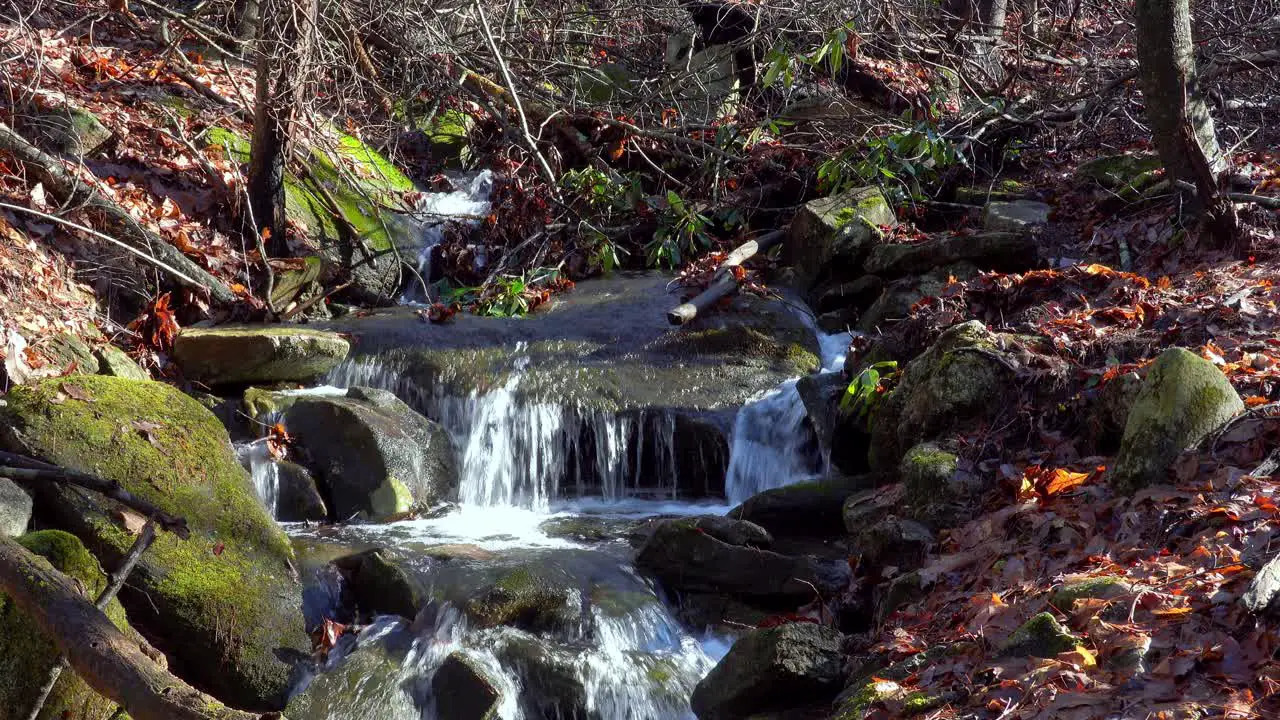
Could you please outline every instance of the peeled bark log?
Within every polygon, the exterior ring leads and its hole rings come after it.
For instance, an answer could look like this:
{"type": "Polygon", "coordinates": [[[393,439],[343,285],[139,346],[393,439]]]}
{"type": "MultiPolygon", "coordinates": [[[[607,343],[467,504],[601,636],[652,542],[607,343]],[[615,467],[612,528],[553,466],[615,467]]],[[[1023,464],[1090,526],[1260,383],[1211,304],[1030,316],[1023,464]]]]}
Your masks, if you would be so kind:
{"type": "Polygon", "coordinates": [[[732,270],[759,253],[768,251],[785,237],[785,231],[778,230],[767,233],[740,246],[730,253],[715,273],[715,279],[709,287],[697,296],[669,311],[667,317],[671,325],[682,325],[692,320],[721,299],[737,291],[740,283],[732,270]]]}
{"type": "Polygon", "coordinates": [[[44,152],[27,141],[7,125],[0,123],[0,148],[10,153],[28,168],[32,173],[59,202],[69,206],[83,206],[100,216],[107,224],[118,240],[144,255],[158,260],[179,272],[170,274],[179,284],[194,289],[207,291],[215,301],[229,305],[238,299],[224,284],[158,235],[145,228],[122,208],[81,181],[68,171],[61,160],[44,152]]]}
{"type": "Polygon", "coordinates": [[[71,667],[93,690],[119,704],[136,720],[261,720],[265,718],[279,718],[279,714],[259,715],[227,708],[211,697],[196,690],[158,665],[113,625],[106,615],[83,597],[70,579],[11,539],[0,538],[0,589],[22,610],[26,612],[67,658],[71,667]]]}

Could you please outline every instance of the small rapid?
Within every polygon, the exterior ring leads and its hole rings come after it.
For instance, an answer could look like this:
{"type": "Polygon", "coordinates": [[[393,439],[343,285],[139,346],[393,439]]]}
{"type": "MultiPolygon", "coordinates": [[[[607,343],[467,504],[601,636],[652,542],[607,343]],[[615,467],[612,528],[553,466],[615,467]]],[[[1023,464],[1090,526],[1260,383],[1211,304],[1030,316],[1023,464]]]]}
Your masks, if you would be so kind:
{"type": "Polygon", "coordinates": [[[423,218],[422,239],[418,254],[418,279],[409,286],[401,300],[406,303],[427,302],[433,300],[430,293],[433,256],[451,224],[460,225],[465,228],[475,227],[488,213],[491,205],[490,200],[493,184],[493,173],[487,169],[468,178],[462,187],[449,192],[435,193],[424,193],[414,209],[414,215],[423,218]]]}

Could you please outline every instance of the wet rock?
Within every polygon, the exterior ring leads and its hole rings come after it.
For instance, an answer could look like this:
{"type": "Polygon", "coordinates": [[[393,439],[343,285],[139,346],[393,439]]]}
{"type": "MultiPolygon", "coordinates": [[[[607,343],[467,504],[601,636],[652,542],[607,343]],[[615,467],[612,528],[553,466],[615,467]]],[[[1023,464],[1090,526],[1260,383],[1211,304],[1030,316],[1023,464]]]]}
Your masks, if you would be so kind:
{"type": "MultiPolygon", "coordinates": [[[[119,596],[133,623],[181,668],[185,678],[233,706],[264,711],[283,708],[295,662],[310,655],[311,645],[298,610],[301,590],[290,567],[292,546],[257,497],[221,423],[197,401],[165,384],[94,375],[52,380],[11,389],[0,417],[0,447],[119,482],[125,489],[156,504],[163,511],[186,519],[192,535],[186,540],[161,532],[119,596]]],[[[43,486],[37,490],[36,510],[43,524],[71,532],[110,567],[119,563],[136,538],[123,524],[120,507],[95,494],[68,487],[43,486]]]]}
{"type": "Polygon", "coordinates": [[[859,318],[856,329],[865,333],[874,333],[888,323],[907,317],[915,304],[926,297],[937,297],[948,287],[952,279],[964,280],[977,275],[979,269],[971,263],[960,262],[935,269],[920,276],[903,278],[889,283],[880,296],[859,318]]]}
{"type": "Polygon", "coordinates": [[[879,627],[895,612],[926,597],[933,584],[932,577],[916,570],[895,577],[877,586],[873,593],[875,624],[879,627]]]}
{"type": "Polygon", "coordinates": [[[935,544],[934,534],[926,527],[915,521],[890,515],[881,519],[855,535],[853,546],[861,555],[861,563],[876,568],[895,567],[904,572],[918,569],[924,565],[929,552],[935,544]]]}
{"type": "Polygon", "coordinates": [[[1034,239],[1024,234],[994,231],[984,234],[942,237],[919,243],[880,244],[871,253],[863,266],[866,272],[888,278],[925,273],[940,267],[960,262],[970,262],[980,269],[1019,272],[1040,265],[1039,254],[1034,239]]]}
{"type": "MultiPolygon", "coordinates": [[[[1029,200],[1017,200],[1010,202],[991,202],[984,208],[983,219],[984,229],[992,233],[1010,233],[1020,236],[1036,231],[1047,224],[1051,210],[1047,204],[1029,200]]],[[[1034,250],[1033,244],[1030,249],[1034,250]]]]}
{"type": "Polygon", "coordinates": [[[481,562],[491,561],[499,557],[498,553],[483,548],[473,544],[443,544],[429,546],[421,551],[424,556],[437,560],[465,560],[481,562]]]}
{"type": "Polygon", "coordinates": [[[866,487],[867,478],[858,477],[799,483],[765,491],[753,496],[729,512],[728,517],[753,522],[778,537],[834,537],[844,534],[843,506],[847,498],[866,487]]]}
{"type": "Polygon", "coordinates": [[[754,627],[765,621],[772,613],[729,596],[706,592],[681,592],[676,596],[673,611],[680,622],[689,627],[700,630],[705,629],[732,634],[736,634],[744,627],[754,627]]]}
{"type": "Polygon", "coordinates": [[[376,520],[455,498],[458,480],[451,443],[446,430],[419,414],[388,391],[354,387],[342,395],[289,395],[282,419],[308,467],[327,488],[333,514],[341,521],[356,516],[376,520]]]}
{"type": "Polygon", "coordinates": [[[502,667],[520,678],[522,690],[519,701],[527,718],[555,718],[565,720],[587,720],[597,717],[587,710],[587,691],[569,653],[548,644],[536,637],[518,630],[505,629],[496,643],[494,653],[502,667]]]}
{"type": "Polygon", "coordinates": [[[239,384],[311,381],[332,369],[348,354],[350,343],[336,334],[292,326],[190,328],[183,330],[175,340],[173,354],[186,377],[210,385],[234,385],[239,384]]]}
{"type": "Polygon", "coordinates": [[[706,515],[686,519],[682,522],[692,522],[692,526],[699,532],[731,545],[747,547],[766,548],[773,544],[773,539],[767,530],[754,522],[739,518],[714,515],[706,515]]]}
{"type": "MultiPolygon", "coordinates": [[[[290,700],[284,716],[290,718],[335,718],[344,717],[416,718],[422,716],[423,696],[427,695],[425,679],[407,685],[401,674],[404,651],[400,646],[406,639],[403,633],[393,630],[387,636],[374,641],[364,637],[333,667],[327,667],[290,700]]],[[[347,635],[342,643],[352,642],[347,635]]]]}
{"type": "Polygon", "coordinates": [[[501,695],[494,682],[480,664],[469,658],[462,652],[454,652],[448,656],[433,676],[431,685],[436,705],[437,717],[441,720],[489,720],[496,718],[501,695]]]}
{"type": "Polygon", "coordinates": [[[773,628],[755,631],[740,638],[728,653],[695,689],[690,703],[699,720],[728,720],[762,712],[792,708],[799,704],[819,705],[830,701],[839,691],[843,676],[839,631],[812,623],[789,623],[773,628]]]}
{"type": "Polygon", "coordinates": [[[858,492],[847,498],[842,509],[844,525],[847,532],[852,535],[857,535],[872,525],[882,517],[896,510],[901,504],[906,494],[901,483],[858,492]]]}
{"type": "Polygon", "coordinates": [[[328,510],[314,479],[304,467],[291,462],[279,462],[277,466],[279,487],[278,492],[277,519],[284,522],[323,521],[328,518],[328,510]]]}
{"type": "Polygon", "coordinates": [[[790,225],[784,251],[784,260],[795,268],[795,283],[798,290],[807,291],[824,276],[839,276],[856,272],[866,254],[882,235],[878,227],[896,225],[896,217],[878,188],[866,187],[853,189],[840,194],[810,201],[799,210],[790,225]]]}
{"type": "Polygon", "coordinates": [[[398,615],[407,619],[413,619],[424,602],[424,594],[413,579],[395,563],[385,549],[377,548],[336,559],[331,563],[344,574],[358,612],[366,616],[385,614],[398,615]]]}
{"type": "Polygon", "coordinates": [[[466,603],[465,610],[469,618],[480,627],[510,626],[534,632],[551,632],[576,624],[581,614],[580,600],[577,604],[577,592],[554,584],[541,574],[526,568],[514,568],[505,571],[497,581],[475,595],[466,603]]]}
{"type": "Polygon", "coordinates": [[[150,376],[136,361],[121,349],[111,345],[106,345],[93,352],[98,361],[98,373],[133,380],[149,380],[150,376]]]}
{"type": "Polygon", "coordinates": [[[923,441],[934,439],[954,431],[992,420],[1009,406],[1008,399],[1013,391],[1014,364],[1005,353],[1006,340],[991,332],[981,322],[971,321],[949,328],[920,356],[907,365],[898,386],[880,401],[872,417],[872,439],[871,466],[873,470],[893,470],[906,450],[923,441]]]}
{"type": "Polygon", "coordinates": [[[821,562],[807,557],[793,557],[755,548],[729,544],[700,528],[698,518],[662,521],[640,550],[636,560],[637,567],[654,576],[672,590],[729,594],[759,604],[791,608],[813,598],[814,586],[824,593],[847,582],[848,565],[821,562]]]}
{"type": "Polygon", "coordinates": [[[1062,626],[1052,614],[1044,612],[1033,617],[1016,630],[1001,647],[1000,655],[1011,657],[1026,657],[1053,658],[1062,653],[1072,651],[1080,644],[1078,639],[1062,626]]]}
{"type": "Polygon", "coordinates": [[[1165,481],[1167,472],[1177,455],[1189,449],[1244,410],[1244,404],[1225,376],[1210,362],[1185,349],[1172,348],[1162,353],[1151,366],[1129,414],[1120,448],[1109,479],[1111,486],[1121,493],[1130,493],[1147,486],[1165,481]]]}
{"type": "MultiPolygon", "coordinates": [[[[23,719],[34,704],[50,671],[59,662],[60,654],[52,639],[43,634],[32,619],[0,592],[0,718],[23,719]]],[[[55,569],[79,582],[86,601],[92,602],[107,584],[107,579],[97,561],[76,537],[54,529],[26,534],[16,541],[30,552],[42,557],[55,569]]],[[[72,717],[87,720],[107,720],[115,710],[115,703],[97,694],[72,671],[61,673],[37,719],[50,720],[72,717]]],[[[126,635],[136,637],[118,600],[113,600],[105,610],[108,619],[126,635]]]]}
{"type": "Polygon", "coordinates": [[[572,517],[552,518],[540,524],[539,529],[549,537],[572,539],[581,542],[606,542],[624,540],[633,535],[644,521],[601,517],[592,517],[578,516],[572,517]]]}
{"type": "Polygon", "coordinates": [[[24,534],[31,518],[33,505],[31,496],[20,487],[5,477],[0,477],[0,537],[17,537],[24,534]]]}
{"type": "Polygon", "coordinates": [[[839,371],[807,375],[797,380],[796,388],[805,407],[807,415],[817,437],[820,449],[828,457],[832,467],[848,475],[856,475],[865,472],[869,439],[864,421],[854,413],[844,410],[840,404],[849,384],[847,377],[839,371]]]}
{"type": "Polygon", "coordinates": [[[65,103],[58,107],[33,113],[22,113],[19,127],[29,134],[45,150],[78,158],[93,156],[106,145],[112,134],[92,112],[70,104],[65,103]]]}

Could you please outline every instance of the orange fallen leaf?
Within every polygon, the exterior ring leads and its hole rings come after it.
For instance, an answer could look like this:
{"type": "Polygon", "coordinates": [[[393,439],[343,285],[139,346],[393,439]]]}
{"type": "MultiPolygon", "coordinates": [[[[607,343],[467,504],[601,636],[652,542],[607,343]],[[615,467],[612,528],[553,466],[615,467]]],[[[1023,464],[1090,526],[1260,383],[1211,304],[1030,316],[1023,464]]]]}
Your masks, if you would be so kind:
{"type": "Polygon", "coordinates": [[[1152,611],[1152,614],[1158,617],[1177,617],[1184,616],[1193,612],[1193,608],[1186,606],[1172,608],[1158,609],[1152,611]]]}

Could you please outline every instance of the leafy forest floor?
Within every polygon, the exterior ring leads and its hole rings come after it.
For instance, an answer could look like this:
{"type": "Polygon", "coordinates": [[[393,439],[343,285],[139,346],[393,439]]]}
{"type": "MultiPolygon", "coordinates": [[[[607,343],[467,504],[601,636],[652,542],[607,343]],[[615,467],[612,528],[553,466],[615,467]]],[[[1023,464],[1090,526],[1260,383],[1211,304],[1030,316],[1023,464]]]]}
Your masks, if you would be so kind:
{"type": "MultiPolygon", "coordinates": [[[[1131,37],[1113,37],[1105,15],[1085,15],[1068,45],[1048,61],[1025,53],[997,108],[961,103],[928,68],[910,63],[866,60],[858,66],[899,99],[942,98],[923,118],[903,121],[900,107],[884,102],[879,120],[812,129],[811,123],[776,124],[760,109],[743,106],[733,125],[756,130],[719,145],[725,117],[694,131],[670,129],[665,119],[569,113],[598,158],[551,186],[489,111],[470,99],[446,98],[447,105],[471,117],[470,162],[499,174],[494,209],[476,234],[446,237],[443,268],[462,305],[481,310],[496,292],[516,292],[529,310],[579,280],[614,268],[664,264],[680,272],[691,294],[709,282],[715,265],[754,231],[783,227],[798,206],[843,184],[861,184],[866,163],[898,171],[875,178],[899,204],[895,242],[920,243],[938,232],[965,234],[980,224],[981,204],[967,205],[956,188],[1020,183],[1023,193],[1054,208],[1039,243],[1044,269],[953,280],[884,332],[920,349],[953,323],[972,319],[1043,341],[1020,365],[1027,390],[1009,427],[975,427],[966,437],[965,461],[1004,480],[971,522],[942,536],[937,557],[924,569],[931,591],[859,639],[863,653],[893,663],[943,645],[925,664],[882,681],[937,699],[929,717],[955,716],[960,705],[994,718],[1191,717],[1280,717],[1280,640],[1273,623],[1250,616],[1238,600],[1280,536],[1280,502],[1272,452],[1280,443],[1280,206],[1261,202],[1240,206],[1251,244],[1245,258],[1214,246],[1195,224],[1179,218],[1177,193],[1134,193],[1104,186],[1077,171],[1090,159],[1151,149],[1132,75],[1103,92],[1095,66],[1132,57],[1131,37]],[[1220,367],[1249,409],[1174,468],[1178,485],[1117,497],[1106,485],[1106,468],[1124,425],[1100,425],[1092,409],[1112,384],[1130,382],[1163,348],[1185,346],[1220,367]],[[1083,640],[1053,660],[989,660],[983,638],[1004,636],[1046,609],[1083,640]],[[734,156],[712,179],[689,170],[666,181],[651,171],[614,196],[598,197],[620,177],[606,158],[643,168],[648,154],[661,158],[734,156]],[[498,290],[466,262],[477,238],[521,285],[498,290]],[[1061,587],[1086,578],[1104,580],[1112,590],[1084,600],[1060,594],[1061,587]],[[885,140],[922,134],[938,144],[901,156],[885,140]],[[1048,109],[1074,107],[1070,118],[1047,125],[1048,109]],[[541,253],[528,253],[523,242],[545,231],[541,253]],[[926,179],[916,187],[898,181],[904,172],[926,179]],[[1138,668],[1144,656],[1161,658],[1154,667],[1138,668]],[[1062,103],[1083,92],[1086,107],[1062,103]],[[1046,108],[1038,119],[1014,110],[1046,108]]],[[[207,139],[211,127],[252,135],[253,70],[192,43],[181,62],[116,16],[63,30],[74,17],[62,6],[23,25],[0,26],[5,63],[0,81],[38,107],[78,106],[92,113],[105,129],[106,147],[77,167],[81,178],[233,289],[242,303],[219,308],[184,290],[161,298],[133,273],[119,273],[118,250],[46,217],[0,207],[0,347],[9,381],[74,371],[60,350],[64,334],[125,347],[156,375],[172,375],[165,339],[179,326],[207,319],[266,320],[285,312],[265,298],[264,271],[287,272],[297,259],[264,259],[237,220],[247,168],[207,139]]],[[[1220,111],[1219,127],[1238,184],[1257,196],[1280,198],[1280,132],[1274,76],[1266,71],[1223,79],[1223,96],[1251,101],[1220,111]]],[[[424,189],[439,185],[441,167],[381,124],[350,114],[337,124],[385,152],[424,189]]],[[[59,206],[16,160],[0,151],[0,202],[87,221],[59,206]]],[[[888,689],[871,713],[901,715],[910,696],[888,689]]],[[[767,293],[775,259],[750,265],[751,289],[767,293]]],[[[16,124],[12,102],[0,104],[0,123],[16,124]]],[[[315,122],[301,132],[316,143],[327,134],[315,122]]]]}

